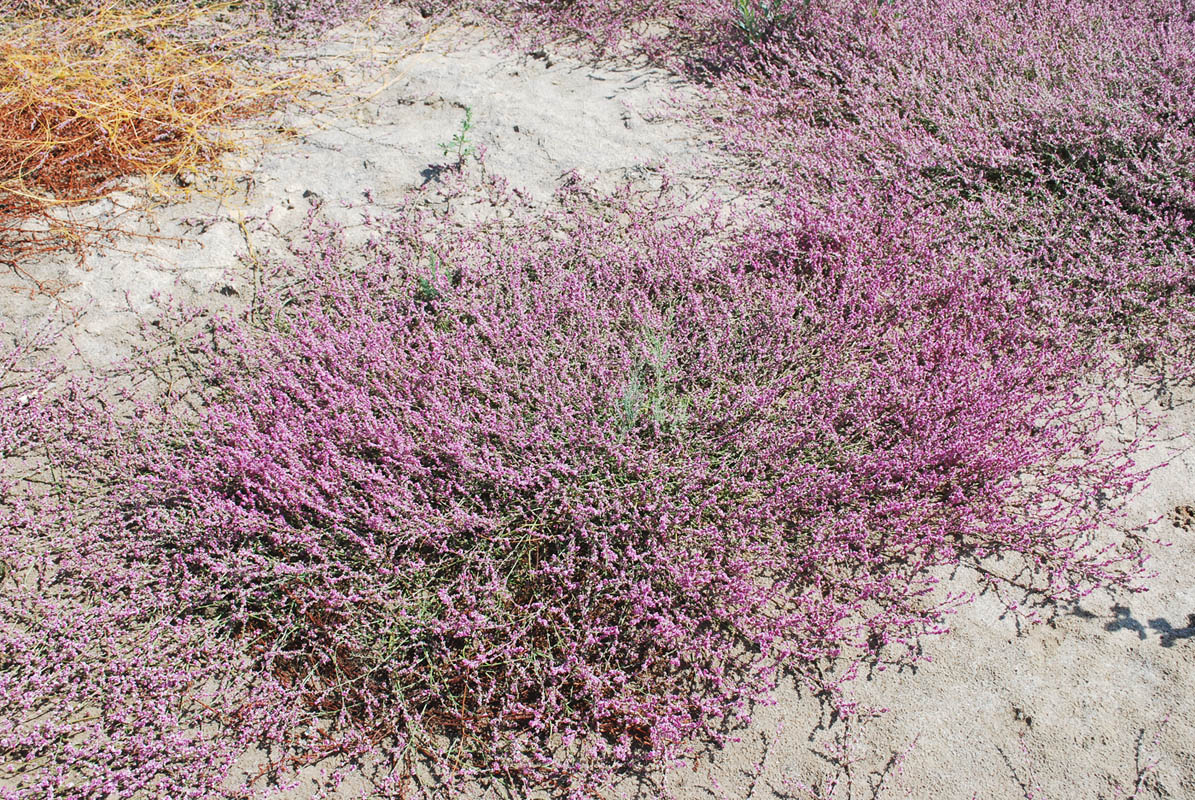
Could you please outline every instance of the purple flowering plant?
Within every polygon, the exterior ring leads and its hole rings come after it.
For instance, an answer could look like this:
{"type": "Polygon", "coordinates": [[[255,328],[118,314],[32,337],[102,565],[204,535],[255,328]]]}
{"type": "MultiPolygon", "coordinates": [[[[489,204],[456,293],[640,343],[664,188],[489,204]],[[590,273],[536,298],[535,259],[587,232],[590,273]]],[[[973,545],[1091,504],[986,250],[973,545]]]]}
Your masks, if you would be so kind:
{"type": "Polygon", "coordinates": [[[726,241],[729,212],[693,218],[628,201],[623,222],[574,206],[514,231],[471,231],[429,247],[413,217],[379,220],[368,243],[351,249],[335,229],[314,223],[293,267],[302,281],[265,298],[246,318],[218,317],[188,346],[202,370],[188,395],[198,414],[143,402],[130,423],[76,402],[57,463],[104,492],[46,524],[26,516],[5,544],[25,572],[46,541],[27,553],[31,527],[62,547],[44,568],[58,589],[47,597],[37,585],[6,610],[11,658],[0,691],[39,721],[14,720],[4,736],[21,752],[59,765],[38,787],[193,788],[198,760],[217,783],[248,741],[266,735],[290,757],[385,752],[396,760],[395,781],[411,778],[415,755],[435,761],[451,780],[494,777],[581,793],[622,767],[676,757],[693,738],[716,738],[787,670],[817,684],[817,668],[834,659],[869,659],[913,644],[956,598],[931,596],[931,567],[1003,554],[1042,577],[1042,590],[1062,597],[1135,576],[1134,553],[1085,548],[1091,512],[1066,494],[1125,480],[1123,462],[1098,456],[1071,458],[1099,420],[1075,390],[1089,358],[1028,312],[1005,276],[978,260],[936,255],[911,223],[854,208],[822,212],[792,200],[772,224],[757,221],[726,241]],[[170,761],[114,758],[149,742],[172,742],[170,761]],[[60,749],[82,707],[98,707],[82,744],[60,749]],[[51,658],[33,643],[51,622],[60,644],[51,658]],[[163,703],[182,692],[195,702],[163,703]]]}

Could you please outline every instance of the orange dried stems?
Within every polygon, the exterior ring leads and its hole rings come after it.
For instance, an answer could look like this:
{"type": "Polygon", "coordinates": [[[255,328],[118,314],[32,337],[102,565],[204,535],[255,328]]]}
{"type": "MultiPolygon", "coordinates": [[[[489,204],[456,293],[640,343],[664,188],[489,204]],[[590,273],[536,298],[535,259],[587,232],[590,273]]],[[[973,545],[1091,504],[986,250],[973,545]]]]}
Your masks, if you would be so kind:
{"type": "Polygon", "coordinates": [[[198,170],[235,144],[227,125],[267,109],[301,85],[295,76],[274,77],[248,68],[240,57],[252,43],[204,30],[202,40],[194,28],[228,7],[185,8],[111,3],[80,15],[36,14],[0,31],[0,257],[12,262],[15,250],[40,250],[82,240],[79,225],[65,221],[53,209],[98,199],[128,177],[142,177],[160,192],[162,177],[198,170]]]}

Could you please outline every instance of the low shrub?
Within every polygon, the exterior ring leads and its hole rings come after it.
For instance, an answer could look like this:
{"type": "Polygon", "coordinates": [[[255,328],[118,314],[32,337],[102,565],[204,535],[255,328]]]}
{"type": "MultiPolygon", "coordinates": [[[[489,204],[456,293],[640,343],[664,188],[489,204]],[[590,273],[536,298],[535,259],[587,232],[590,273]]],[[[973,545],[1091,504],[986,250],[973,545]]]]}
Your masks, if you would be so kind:
{"type": "Polygon", "coordinates": [[[1060,1],[1031,3],[883,3],[827,2],[795,3],[791,24],[766,42],[721,51],[717,61],[728,73],[716,82],[732,110],[718,109],[719,126],[757,166],[758,174],[800,190],[834,194],[896,192],[953,217],[955,233],[994,259],[1016,259],[1017,278],[1049,296],[1053,313],[1075,314],[1088,329],[1154,353],[1164,340],[1188,349],[1179,362],[1190,361],[1191,290],[1195,285],[1195,195],[1189,169],[1195,146],[1192,51],[1195,29],[1178,2],[1080,3],[1060,1]]]}
{"type": "Polygon", "coordinates": [[[1134,553],[1092,547],[1090,490],[1125,484],[1125,465],[1090,449],[1097,416],[1074,391],[1092,359],[1032,316],[1006,275],[975,260],[936,253],[910,224],[858,208],[822,212],[790,200],[779,219],[746,225],[717,213],[694,219],[628,203],[610,218],[577,208],[515,230],[443,234],[433,248],[411,217],[378,223],[367,246],[349,249],[334,230],[314,224],[295,264],[297,281],[253,310],[254,324],[223,318],[190,345],[205,369],[193,375],[199,417],[189,422],[142,407],[137,428],[100,415],[62,426],[81,486],[92,486],[86,517],[55,533],[58,591],[8,627],[0,694],[25,716],[4,734],[7,756],[40,765],[28,784],[83,798],[96,785],[194,787],[203,770],[216,786],[250,730],[268,729],[279,767],[334,753],[383,758],[394,788],[407,786],[429,762],[450,786],[477,779],[583,797],[616,770],[675,759],[695,737],[716,739],[788,670],[833,693],[818,671],[831,661],[893,657],[939,623],[952,598],[931,596],[931,566],[1002,556],[1042,577],[1042,590],[1063,597],[1136,576],[1134,553]],[[173,731],[187,746],[114,772],[111,753],[148,746],[146,732],[173,731]],[[219,706],[224,734],[193,723],[219,706]],[[89,625],[60,627],[67,608],[89,625]],[[232,689],[201,694],[203,680],[232,689]]]}

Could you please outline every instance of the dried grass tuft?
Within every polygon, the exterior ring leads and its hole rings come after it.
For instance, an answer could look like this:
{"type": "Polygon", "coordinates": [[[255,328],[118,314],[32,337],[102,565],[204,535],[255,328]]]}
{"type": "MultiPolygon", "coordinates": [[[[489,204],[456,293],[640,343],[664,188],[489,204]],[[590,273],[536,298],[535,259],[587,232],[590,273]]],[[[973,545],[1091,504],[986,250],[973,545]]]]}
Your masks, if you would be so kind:
{"type": "Polygon", "coordinates": [[[126,178],[140,177],[158,191],[174,182],[169,179],[209,166],[216,157],[234,147],[229,124],[267,109],[299,87],[299,79],[250,69],[246,57],[253,42],[216,29],[215,15],[229,10],[226,6],[187,7],[110,2],[94,7],[33,1],[24,3],[19,17],[0,32],[0,258],[19,270],[19,260],[33,252],[65,247],[80,252],[95,228],[68,220],[57,210],[100,198],[126,178]]]}

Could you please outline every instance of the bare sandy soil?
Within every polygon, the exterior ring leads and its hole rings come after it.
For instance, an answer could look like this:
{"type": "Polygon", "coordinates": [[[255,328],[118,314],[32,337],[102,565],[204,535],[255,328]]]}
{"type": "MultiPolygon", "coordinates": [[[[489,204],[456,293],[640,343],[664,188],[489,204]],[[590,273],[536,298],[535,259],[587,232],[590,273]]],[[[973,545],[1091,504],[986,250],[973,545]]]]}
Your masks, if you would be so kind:
{"type": "MultiPolygon", "coordinates": [[[[549,204],[558,187],[579,177],[600,189],[628,182],[655,191],[665,173],[694,198],[718,190],[719,153],[708,134],[685,126],[669,109],[694,97],[678,79],[647,69],[586,64],[549,53],[513,54],[485,31],[448,27],[404,38],[405,22],[396,16],[384,26],[344,28],[334,42],[299,59],[340,87],[261,124],[261,146],[230,161],[242,176],[228,190],[164,202],[131,226],[138,233],[92,255],[83,267],[64,257],[28,265],[37,279],[72,285],[54,300],[17,290],[0,296],[0,318],[18,326],[68,313],[79,367],[98,368],[119,359],[136,336],[137,312],[151,308],[156,294],[219,305],[253,291],[252,258],[279,248],[315,204],[350,224],[363,206],[412,200],[464,217],[504,211],[439,190],[449,161],[438,145],[452,138],[470,107],[486,174],[503,178],[535,205],[549,204]]],[[[925,642],[926,664],[860,676],[853,689],[862,704],[888,710],[865,724],[836,722],[817,698],[785,690],[729,745],[655,783],[625,782],[617,792],[632,797],[763,799],[813,796],[838,780],[837,798],[1195,798],[1195,452],[1195,391],[1174,388],[1142,400],[1160,422],[1140,463],[1158,468],[1127,510],[1127,522],[1172,544],[1152,549],[1150,591],[1130,596],[1093,595],[1074,607],[1044,609],[1045,623],[1026,627],[994,596],[981,594],[951,619],[952,632],[925,642]]],[[[319,796],[321,770],[313,767],[286,797],[319,796]]],[[[973,575],[942,576],[951,590],[975,591],[973,575]]],[[[350,780],[331,796],[369,795],[368,783],[350,780]]],[[[82,211],[102,219],[114,206],[103,203],[82,211]]],[[[1132,432],[1108,430],[1113,441],[1132,432]]]]}

